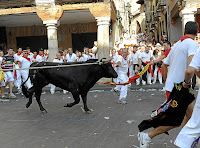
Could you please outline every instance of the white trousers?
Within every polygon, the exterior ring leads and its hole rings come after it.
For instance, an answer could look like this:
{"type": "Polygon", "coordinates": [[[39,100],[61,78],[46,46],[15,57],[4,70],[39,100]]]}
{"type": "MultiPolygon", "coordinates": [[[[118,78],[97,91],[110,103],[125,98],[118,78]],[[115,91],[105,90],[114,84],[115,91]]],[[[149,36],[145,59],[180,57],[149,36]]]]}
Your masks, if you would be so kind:
{"type": "Polygon", "coordinates": [[[162,83],[162,73],[158,72],[158,66],[156,64],[154,72],[154,77],[153,82],[155,83],[157,79],[157,74],[158,76],[159,83],[162,83]]]}
{"type": "Polygon", "coordinates": [[[56,86],[52,84],[50,90],[50,92],[55,92],[55,90],[56,86]]]}
{"type": "MultiPolygon", "coordinates": [[[[27,80],[28,77],[29,73],[28,70],[19,70],[20,72],[21,77],[22,75],[23,82],[26,81],[26,79],[27,81],[27,82],[24,84],[29,88],[33,87],[32,86],[32,85],[30,81],[30,77],[29,79],[27,80]]],[[[20,84],[19,89],[21,86],[21,82],[17,84],[20,84]]]]}
{"type": "MultiPolygon", "coordinates": [[[[20,89],[22,80],[21,78],[22,76],[20,71],[22,70],[16,70],[17,76],[17,78],[14,83],[16,84],[14,85],[18,88],[16,89],[20,89]]],[[[19,65],[15,65],[15,68],[19,69],[19,65]]]]}
{"type": "Polygon", "coordinates": [[[192,116],[185,126],[182,129],[178,135],[174,143],[177,146],[181,148],[191,148],[191,147],[193,143],[200,135],[200,115],[199,117],[200,111],[200,93],[198,93],[197,100],[196,99],[196,104],[195,104],[192,116]]]}
{"type": "MultiPolygon", "coordinates": [[[[115,87],[115,91],[116,90],[120,91],[120,95],[119,100],[125,99],[127,97],[127,93],[128,87],[127,85],[123,86],[125,85],[118,85],[115,87]]],[[[118,79],[119,83],[123,83],[127,82],[129,78],[128,78],[127,74],[123,73],[119,73],[118,75],[118,79]]]]}

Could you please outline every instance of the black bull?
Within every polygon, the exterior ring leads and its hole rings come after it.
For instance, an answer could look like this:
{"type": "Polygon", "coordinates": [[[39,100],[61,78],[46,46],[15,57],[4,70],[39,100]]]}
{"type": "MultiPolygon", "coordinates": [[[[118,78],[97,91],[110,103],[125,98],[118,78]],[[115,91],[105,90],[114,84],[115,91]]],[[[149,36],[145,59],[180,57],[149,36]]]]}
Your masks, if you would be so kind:
{"type": "MultiPolygon", "coordinates": [[[[66,104],[65,107],[71,107],[80,102],[80,95],[81,97],[84,105],[84,109],[86,113],[90,113],[91,111],[87,106],[87,94],[90,89],[94,86],[97,81],[103,77],[110,78],[116,78],[117,74],[113,68],[110,62],[102,62],[102,60],[99,62],[92,62],[95,64],[91,65],[85,65],[69,67],[56,68],[40,69],[35,70],[30,68],[29,72],[29,76],[31,81],[33,85],[30,89],[27,89],[24,85],[28,79],[23,83],[22,84],[22,89],[23,93],[29,100],[27,104],[26,105],[27,109],[32,103],[32,97],[34,93],[36,98],[36,99],[41,111],[46,111],[42,105],[40,99],[42,91],[42,88],[49,84],[50,83],[54,85],[70,92],[71,92],[74,99],[74,102],[66,104]]],[[[51,66],[64,65],[79,64],[88,63],[86,62],[67,63],[59,64],[61,63],[45,62],[36,62],[30,65],[30,67],[38,67],[51,66]]]]}

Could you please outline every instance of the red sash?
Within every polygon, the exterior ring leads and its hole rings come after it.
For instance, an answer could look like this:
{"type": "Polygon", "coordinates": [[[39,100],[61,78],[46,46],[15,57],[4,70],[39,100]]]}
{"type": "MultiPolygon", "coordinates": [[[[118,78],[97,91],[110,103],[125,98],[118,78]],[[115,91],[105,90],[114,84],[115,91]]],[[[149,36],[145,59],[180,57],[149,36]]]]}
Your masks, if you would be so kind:
{"type": "Polygon", "coordinates": [[[22,56],[22,57],[26,59],[30,62],[31,62],[30,59],[30,58],[22,56]]]}
{"type": "Polygon", "coordinates": [[[162,71],[160,67],[158,67],[158,72],[162,73],[162,71]]]}
{"type": "MultiPolygon", "coordinates": [[[[149,67],[149,71],[152,75],[153,78],[153,73],[151,65],[149,67]]],[[[146,65],[149,63],[150,63],[150,61],[148,62],[144,62],[146,63],[142,62],[146,65]]]]}

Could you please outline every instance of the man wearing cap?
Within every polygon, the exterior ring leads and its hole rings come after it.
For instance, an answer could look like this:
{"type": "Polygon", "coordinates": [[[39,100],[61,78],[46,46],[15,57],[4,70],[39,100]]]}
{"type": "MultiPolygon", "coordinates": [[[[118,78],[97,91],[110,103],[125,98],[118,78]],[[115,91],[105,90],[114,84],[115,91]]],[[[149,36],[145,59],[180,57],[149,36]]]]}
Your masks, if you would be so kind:
{"type": "Polygon", "coordinates": [[[40,62],[44,61],[43,56],[44,53],[42,48],[41,50],[40,48],[39,53],[36,58],[37,63],[38,62],[40,62]]]}
{"type": "MultiPolygon", "coordinates": [[[[23,50],[23,56],[19,58],[18,62],[19,68],[29,68],[31,64],[31,59],[29,58],[28,57],[29,54],[27,50],[23,50]]],[[[29,69],[25,69],[23,70],[19,70],[23,80],[23,82],[27,80],[29,72],[29,69]]],[[[32,86],[30,81],[30,77],[27,82],[24,84],[29,88],[33,87],[32,86]]]]}
{"type": "MultiPolygon", "coordinates": [[[[17,87],[18,92],[15,94],[20,94],[21,92],[21,88],[20,90],[21,86],[21,77],[20,70],[15,70],[14,73],[15,82],[15,86],[17,87]]],[[[15,54],[14,55],[15,62],[17,63],[20,57],[22,57],[23,53],[22,55],[22,48],[20,47],[18,47],[18,52],[15,54]]],[[[18,64],[14,64],[16,69],[19,69],[19,65],[18,64]]]]}

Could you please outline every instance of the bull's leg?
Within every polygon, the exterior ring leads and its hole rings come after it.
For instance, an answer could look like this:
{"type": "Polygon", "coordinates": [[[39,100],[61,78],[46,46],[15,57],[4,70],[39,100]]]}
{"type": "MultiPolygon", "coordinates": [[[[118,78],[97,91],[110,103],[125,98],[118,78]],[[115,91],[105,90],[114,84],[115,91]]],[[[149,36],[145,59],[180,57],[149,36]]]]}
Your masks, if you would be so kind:
{"type": "Polygon", "coordinates": [[[80,102],[80,98],[78,93],[72,93],[74,100],[75,101],[71,103],[67,103],[64,107],[72,107],[80,102]]]}
{"type": "Polygon", "coordinates": [[[83,93],[85,94],[81,94],[82,100],[84,105],[84,109],[86,113],[91,113],[92,109],[91,111],[87,106],[87,93],[83,93]]]}
{"type": "Polygon", "coordinates": [[[26,108],[30,108],[29,107],[32,103],[32,96],[34,92],[34,87],[32,87],[28,90],[29,92],[29,100],[27,104],[26,103],[26,108]]]}
{"type": "Polygon", "coordinates": [[[46,112],[47,113],[46,109],[44,108],[40,100],[41,95],[42,91],[42,87],[41,89],[37,89],[35,92],[35,96],[38,104],[40,108],[41,112],[46,112]]]}

